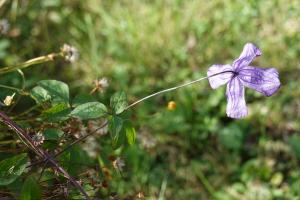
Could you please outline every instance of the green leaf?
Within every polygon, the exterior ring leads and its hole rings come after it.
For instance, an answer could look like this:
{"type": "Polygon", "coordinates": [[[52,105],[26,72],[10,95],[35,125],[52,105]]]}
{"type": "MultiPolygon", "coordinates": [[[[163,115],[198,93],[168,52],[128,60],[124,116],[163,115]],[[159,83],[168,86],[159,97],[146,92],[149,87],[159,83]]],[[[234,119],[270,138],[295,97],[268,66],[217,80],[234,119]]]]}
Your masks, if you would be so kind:
{"type": "Polygon", "coordinates": [[[117,116],[112,116],[110,120],[109,121],[109,128],[111,135],[112,139],[116,141],[115,142],[118,140],[119,134],[122,129],[123,125],[123,119],[117,116]]]}
{"type": "Polygon", "coordinates": [[[51,97],[48,92],[48,91],[43,88],[39,86],[34,87],[31,91],[31,95],[34,100],[38,103],[41,103],[47,101],[51,99],[51,97]]]}
{"type": "Polygon", "coordinates": [[[123,92],[118,92],[113,95],[110,100],[110,104],[112,108],[114,113],[117,114],[118,114],[122,113],[125,109],[127,105],[127,98],[125,92],[121,91],[123,92]]]}
{"type": "Polygon", "coordinates": [[[14,181],[22,174],[26,167],[27,163],[27,154],[24,153],[19,155],[0,161],[0,185],[7,185],[13,182],[14,181]]]}
{"type": "Polygon", "coordinates": [[[41,199],[41,193],[40,188],[37,182],[34,178],[29,176],[25,181],[22,188],[22,200],[36,200],[41,199]]]}
{"type": "Polygon", "coordinates": [[[68,85],[60,81],[54,80],[45,80],[38,82],[38,85],[48,92],[48,93],[51,97],[51,101],[54,103],[64,103],[69,104],[69,89],[68,85]]]}
{"type": "Polygon", "coordinates": [[[130,124],[132,123],[126,123],[125,127],[126,137],[129,145],[133,145],[135,143],[136,137],[136,133],[135,128],[130,124]]]}
{"type": "Polygon", "coordinates": [[[76,96],[75,97],[72,102],[72,106],[76,107],[82,104],[90,102],[94,102],[96,101],[94,97],[90,95],[85,94],[81,94],[76,96]]]}
{"type": "Polygon", "coordinates": [[[84,120],[87,119],[92,119],[99,118],[103,116],[107,113],[107,109],[104,104],[103,104],[99,102],[88,102],[90,103],[85,103],[78,106],[70,113],[70,116],[75,117],[77,117],[84,120]]]}
{"type": "Polygon", "coordinates": [[[42,117],[47,120],[51,122],[63,121],[68,119],[69,118],[69,114],[71,111],[71,110],[68,105],[64,103],[59,103],[61,104],[57,104],[42,113],[42,117]]]}
{"type": "Polygon", "coordinates": [[[47,129],[44,131],[44,135],[46,140],[58,140],[64,133],[62,130],[58,129],[54,129],[50,128],[52,129],[47,129]]]}

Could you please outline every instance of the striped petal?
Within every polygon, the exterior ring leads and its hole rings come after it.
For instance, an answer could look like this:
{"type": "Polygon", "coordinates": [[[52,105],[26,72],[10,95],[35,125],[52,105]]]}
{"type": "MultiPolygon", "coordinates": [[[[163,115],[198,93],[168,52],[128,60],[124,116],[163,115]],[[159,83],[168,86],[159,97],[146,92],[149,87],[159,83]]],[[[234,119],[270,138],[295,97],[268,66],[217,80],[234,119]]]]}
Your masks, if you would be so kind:
{"type": "Polygon", "coordinates": [[[243,68],[244,67],[248,66],[253,60],[255,58],[258,56],[262,55],[262,54],[259,48],[255,46],[255,45],[251,43],[247,43],[244,47],[242,52],[239,57],[239,58],[234,61],[232,67],[237,71],[243,68]]]}
{"type": "Polygon", "coordinates": [[[231,65],[213,65],[208,69],[207,73],[208,79],[210,84],[213,89],[215,89],[229,82],[230,79],[232,78],[233,74],[232,72],[233,70],[231,65]]]}
{"type": "Polygon", "coordinates": [[[240,70],[238,76],[245,86],[255,90],[265,95],[266,96],[270,96],[272,95],[280,88],[281,84],[279,79],[279,75],[278,71],[274,68],[259,68],[251,66],[247,66],[240,70]]]}
{"type": "Polygon", "coordinates": [[[227,98],[227,107],[226,112],[228,117],[235,118],[241,118],[245,117],[248,113],[245,100],[245,95],[244,97],[245,90],[243,85],[241,81],[238,77],[235,77],[228,83],[226,92],[227,98]]]}

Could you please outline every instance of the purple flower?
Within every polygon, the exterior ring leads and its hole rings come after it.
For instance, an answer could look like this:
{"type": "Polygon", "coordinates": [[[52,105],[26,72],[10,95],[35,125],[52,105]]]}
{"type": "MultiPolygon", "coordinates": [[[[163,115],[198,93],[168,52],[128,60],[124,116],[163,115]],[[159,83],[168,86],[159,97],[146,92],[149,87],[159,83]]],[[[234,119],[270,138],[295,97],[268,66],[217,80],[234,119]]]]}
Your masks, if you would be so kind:
{"type": "Polygon", "coordinates": [[[214,65],[209,68],[207,73],[210,85],[214,89],[215,89],[222,85],[227,84],[227,88],[226,93],[228,102],[226,112],[228,117],[235,118],[243,118],[248,114],[247,110],[244,93],[244,86],[255,90],[261,93],[266,96],[270,96],[274,94],[280,87],[279,72],[274,68],[260,68],[249,66],[253,59],[262,54],[258,47],[251,43],[247,43],[244,47],[242,52],[239,58],[234,61],[232,65],[214,65]]]}

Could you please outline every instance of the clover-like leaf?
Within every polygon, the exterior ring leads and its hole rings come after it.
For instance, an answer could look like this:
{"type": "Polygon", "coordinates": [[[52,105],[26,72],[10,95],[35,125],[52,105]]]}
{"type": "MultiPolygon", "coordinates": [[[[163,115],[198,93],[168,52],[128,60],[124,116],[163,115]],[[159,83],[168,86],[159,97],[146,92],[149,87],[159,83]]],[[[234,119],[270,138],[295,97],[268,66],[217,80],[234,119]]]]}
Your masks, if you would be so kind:
{"type": "Polygon", "coordinates": [[[85,103],[78,106],[70,113],[70,116],[79,118],[83,120],[88,119],[93,119],[102,117],[107,113],[107,109],[105,105],[99,102],[88,102],[90,103],[85,103]]]}
{"type": "Polygon", "coordinates": [[[16,155],[16,156],[5,159],[0,162],[0,185],[7,185],[11,183],[17,179],[24,171],[26,167],[27,163],[27,154],[23,153],[23,154],[16,155]]]}
{"type": "Polygon", "coordinates": [[[63,103],[59,103],[48,109],[43,112],[41,116],[42,116],[42,118],[50,122],[54,122],[67,120],[69,118],[69,114],[71,111],[70,107],[67,104],[63,103]]]}
{"type": "Polygon", "coordinates": [[[51,97],[47,90],[46,91],[43,87],[39,86],[34,87],[31,91],[31,95],[34,100],[38,103],[41,103],[47,101],[51,99],[51,97]]]}
{"type": "Polygon", "coordinates": [[[117,114],[118,114],[122,113],[125,109],[127,105],[127,98],[125,92],[121,91],[122,92],[118,92],[113,95],[110,100],[110,104],[112,108],[114,113],[117,114]]]}
{"type": "Polygon", "coordinates": [[[48,93],[51,97],[51,101],[54,103],[64,103],[69,104],[69,88],[67,84],[63,82],[55,80],[43,80],[39,82],[38,81],[38,85],[48,92],[48,93]]]}
{"type": "Polygon", "coordinates": [[[112,116],[109,120],[109,128],[111,135],[112,139],[116,141],[118,140],[119,134],[122,129],[123,125],[123,119],[117,116],[112,116]]]}

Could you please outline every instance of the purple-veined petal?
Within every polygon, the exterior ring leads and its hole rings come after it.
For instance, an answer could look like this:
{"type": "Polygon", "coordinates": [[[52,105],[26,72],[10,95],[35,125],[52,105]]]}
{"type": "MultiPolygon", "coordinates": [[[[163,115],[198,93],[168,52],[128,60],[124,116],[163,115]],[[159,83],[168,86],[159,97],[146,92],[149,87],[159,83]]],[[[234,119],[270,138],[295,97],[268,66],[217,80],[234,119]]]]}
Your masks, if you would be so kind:
{"type": "Polygon", "coordinates": [[[238,59],[236,59],[233,63],[233,67],[235,70],[239,70],[249,65],[255,57],[262,55],[262,54],[259,48],[253,44],[252,43],[248,43],[244,46],[243,50],[238,59]]]}
{"type": "Polygon", "coordinates": [[[243,85],[241,81],[238,77],[234,77],[227,85],[226,96],[227,94],[227,107],[226,112],[228,117],[235,118],[241,118],[245,117],[248,113],[246,105],[244,92],[245,90],[243,85]]]}
{"type": "Polygon", "coordinates": [[[244,85],[261,93],[265,95],[266,96],[270,96],[274,94],[280,87],[281,84],[279,79],[279,75],[278,71],[274,68],[259,68],[251,66],[246,66],[248,67],[245,67],[241,70],[239,72],[238,78],[242,80],[243,84],[244,85]]]}
{"type": "Polygon", "coordinates": [[[208,79],[211,86],[214,89],[218,88],[220,86],[225,84],[232,78],[233,74],[232,72],[233,70],[231,65],[213,65],[208,69],[207,73],[208,79]],[[225,73],[222,73],[223,72],[225,73]]]}

